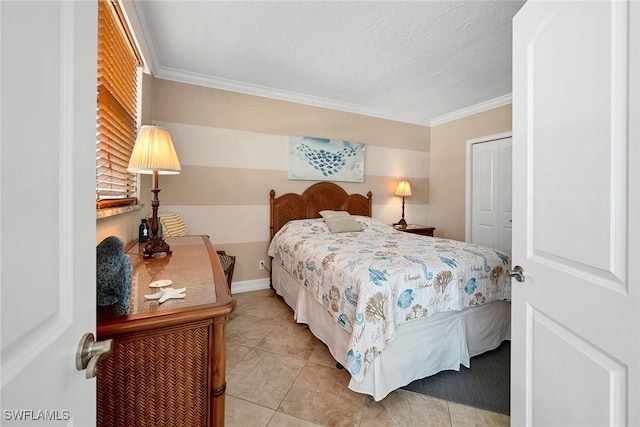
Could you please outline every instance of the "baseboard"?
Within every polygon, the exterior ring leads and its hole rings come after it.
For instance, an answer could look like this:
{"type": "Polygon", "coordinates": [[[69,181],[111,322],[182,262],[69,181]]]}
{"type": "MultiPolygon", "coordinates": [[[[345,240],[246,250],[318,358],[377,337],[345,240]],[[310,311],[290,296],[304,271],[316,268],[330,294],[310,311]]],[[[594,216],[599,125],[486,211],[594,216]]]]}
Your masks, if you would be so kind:
{"type": "Polygon", "coordinates": [[[232,294],[247,292],[266,289],[270,288],[270,278],[263,278],[261,279],[257,279],[238,282],[232,282],[231,291],[232,294]]]}

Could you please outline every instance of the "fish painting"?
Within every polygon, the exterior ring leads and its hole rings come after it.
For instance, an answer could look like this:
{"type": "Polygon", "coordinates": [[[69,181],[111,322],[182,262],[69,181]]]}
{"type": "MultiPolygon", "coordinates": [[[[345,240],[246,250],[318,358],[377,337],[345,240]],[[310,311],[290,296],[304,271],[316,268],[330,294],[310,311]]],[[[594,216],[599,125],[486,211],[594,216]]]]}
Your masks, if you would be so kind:
{"type": "Polygon", "coordinates": [[[330,304],[329,297],[325,294],[323,294],[322,297],[322,304],[325,310],[329,311],[330,304]]]}
{"type": "Polygon", "coordinates": [[[344,328],[345,326],[350,325],[350,323],[347,316],[343,313],[339,315],[337,319],[337,323],[342,327],[344,328]]]}
{"type": "Polygon", "coordinates": [[[282,248],[282,252],[289,255],[292,255],[293,253],[290,246],[287,244],[285,244],[282,248]]]}
{"type": "Polygon", "coordinates": [[[347,352],[347,357],[345,367],[352,375],[356,375],[360,372],[362,365],[362,357],[360,353],[351,349],[347,352]]]}
{"type": "Polygon", "coordinates": [[[316,267],[315,262],[312,260],[307,260],[306,265],[307,270],[314,271],[315,271],[316,267]]]}
{"type": "Polygon", "coordinates": [[[464,287],[464,291],[468,294],[472,296],[475,291],[477,287],[477,283],[476,285],[477,279],[473,277],[467,281],[467,282],[464,287]]]}
{"type": "Polygon", "coordinates": [[[358,294],[352,292],[353,286],[349,286],[351,287],[345,289],[344,291],[344,295],[347,301],[351,304],[355,306],[357,305],[358,295],[358,294]]]}
{"type": "Polygon", "coordinates": [[[397,304],[400,308],[408,308],[416,297],[413,294],[413,290],[411,289],[407,289],[401,293],[398,299],[397,304]]]}
{"type": "Polygon", "coordinates": [[[369,277],[372,282],[376,285],[378,286],[382,286],[381,282],[385,281],[386,283],[388,274],[387,270],[379,270],[375,269],[371,266],[369,269],[369,277]]]}
{"type": "Polygon", "coordinates": [[[355,156],[359,147],[360,146],[351,147],[347,146],[336,152],[322,149],[315,149],[306,144],[302,144],[296,149],[306,157],[308,164],[321,173],[326,177],[330,176],[339,172],[347,165],[347,158],[355,156]]]}

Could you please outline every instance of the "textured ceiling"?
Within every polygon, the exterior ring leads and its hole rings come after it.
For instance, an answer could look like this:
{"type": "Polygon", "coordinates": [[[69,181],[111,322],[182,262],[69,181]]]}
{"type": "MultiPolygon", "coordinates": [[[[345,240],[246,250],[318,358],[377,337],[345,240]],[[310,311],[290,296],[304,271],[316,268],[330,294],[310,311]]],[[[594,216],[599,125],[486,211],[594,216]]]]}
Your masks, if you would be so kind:
{"type": "Polygon", "coordinates": [[[408,122],[429,125],[468,107],[497,106],[509,102],[511,90],[511,20],[524,1],[424,1],[404,2],[350,1],[324,2],[320,1],[250,2],[228,1],[135,1],[134,5],[150,51],[153,74],[157,77],[408,122]]]}

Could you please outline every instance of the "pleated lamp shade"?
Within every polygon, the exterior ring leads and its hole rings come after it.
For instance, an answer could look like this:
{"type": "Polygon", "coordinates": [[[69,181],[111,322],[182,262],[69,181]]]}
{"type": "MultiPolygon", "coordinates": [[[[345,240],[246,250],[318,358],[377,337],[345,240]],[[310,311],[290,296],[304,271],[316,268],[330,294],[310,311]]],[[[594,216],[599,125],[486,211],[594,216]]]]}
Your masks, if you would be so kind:
{"type": "Polygon", "coordinates": [[[395,193],[396,196],[408,197],[412,195],[410,183],[406,180],[403,180],[398,183],[395,193]]]}
{"type": "Polygon", "coordinates": [[[151,174],[156,170],[159,175],[180,174],[181,168],[178,157],[172,142],[171,136],[167,130],[154,125],[145,125],[140,128],[129,163],[127,170],[132,173],[151,174]]]}

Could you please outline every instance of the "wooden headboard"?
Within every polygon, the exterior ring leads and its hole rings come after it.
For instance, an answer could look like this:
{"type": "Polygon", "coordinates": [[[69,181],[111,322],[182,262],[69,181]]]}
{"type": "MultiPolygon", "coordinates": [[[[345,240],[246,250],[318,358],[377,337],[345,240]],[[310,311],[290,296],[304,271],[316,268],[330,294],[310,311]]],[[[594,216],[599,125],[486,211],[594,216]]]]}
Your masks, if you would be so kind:
{"type": "Polygon", "coordinates": [[[340,186],[331,182],[319,182],[307,188],[302,194],[288,193],[276,198],[274,189],[270,191],[270,240],[276,234],[278,230],[290,220],[319,218],[321,210],[344,210],[353,215],[372,216],[372,194],[370,190],[366,197],[359,194],[349,194],[340,186]]]}

